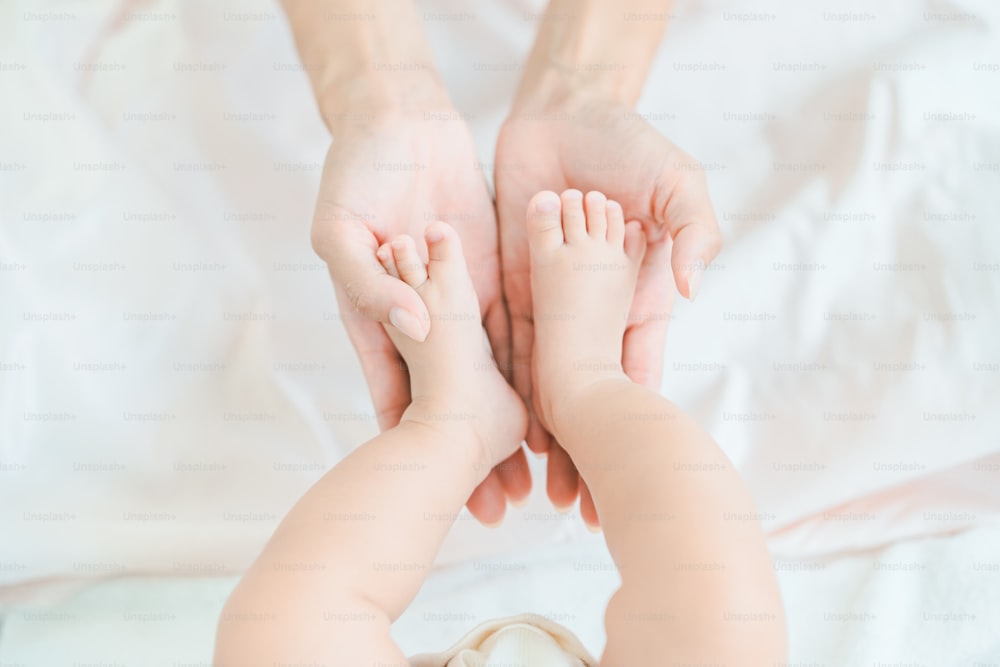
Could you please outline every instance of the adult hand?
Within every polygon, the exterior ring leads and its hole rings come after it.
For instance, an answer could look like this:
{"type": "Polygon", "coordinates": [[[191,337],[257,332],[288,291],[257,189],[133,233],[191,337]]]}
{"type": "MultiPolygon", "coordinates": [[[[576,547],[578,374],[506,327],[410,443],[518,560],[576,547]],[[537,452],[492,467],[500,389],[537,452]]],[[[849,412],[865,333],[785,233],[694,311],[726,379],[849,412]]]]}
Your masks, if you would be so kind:
{"type": "MultiPolygon", "coordinates": [[[[501,368],[508,368],[509,324],[501,293],[496,220],[492,201],[466,125],[455,110],[443,104],[417,111],[396,109],[370,114],[347,113],[327,119],[335,138],[326,158],[312,230],[313,247],[330,268],[346,330],[359,356],[375,406],[379,426],[383,429],[396,425],[410,401],[409,382],[405,366],[380,323],[389,323],[410,337],[422,341],[432,323],[418,294],[403,282],[389,277],[375,257],[378,245],[404,232],[420,240],[427,223],[438,219],[447,221],[460,233],[470,271],[480,302],[484,325],[501,368]]],[[[503,518],[507,499],[520,500],[530,492],[530,477],[522,448],[487,477],[467,503],[470,510],[482,523],[495,524],[503,518]]]]}
{"type": "MultiPolygon", "coordinates": [[[[514,385],[537,416],[539,412],[532,398],[532,363],[533,325],[525,215],[529,199],[540,190],[599,190],[622,205],[627,220],[640,220],[647,235],[648,243],[623,343],[623,368],[632,380],[654,389],[659,389],[667,327],[675,284],[683,296],[695,298],[703,269],[717,255],[721,240],[701,165],[654,129],[629,106],[605,95],[580,90],[542,99],[520,99],[499,132],[495,175],[505,293],[512,324],[514,385]]],[[[587,524],[598,526],[598,517],[589,493],[570,457],[553,439],[535,416],[529,429],[527,443],[534,452],[548,452],[547,490],[556,507],[569,506],[581,492],[581,512],[587,524]]]]}
{"type": "MultiPolygon", "coordinates": [[[[445,219],[460,233],[483,315],[484,325],[501,368],[508,368],[509,324],[501,297],[495,214],[466,125],[452,107],[434,65],[432,55],[414,2],[372,3],[368,0],[282,1],[304,69],[308,75],[321,112],[334,140],[326,159],[312,231],[313,247],[328,265],[337,289],[344,324],[362,362],[381,428],[395,426],[410,399],[406,368],[379,322],[391,323],[408,336],[422,340],[428,330],[427,312],[416,293],[400,281],[389,279],[374,255],[380,243],[404,232],[422,240],[424,227],[435,219],[445,219]]],[[[496,523],[503,517],[507,496],[518,501],[530,492],[530,478],[523,450],[491,472],[469,500],[469,509],[483,523],[496,523]]]]}

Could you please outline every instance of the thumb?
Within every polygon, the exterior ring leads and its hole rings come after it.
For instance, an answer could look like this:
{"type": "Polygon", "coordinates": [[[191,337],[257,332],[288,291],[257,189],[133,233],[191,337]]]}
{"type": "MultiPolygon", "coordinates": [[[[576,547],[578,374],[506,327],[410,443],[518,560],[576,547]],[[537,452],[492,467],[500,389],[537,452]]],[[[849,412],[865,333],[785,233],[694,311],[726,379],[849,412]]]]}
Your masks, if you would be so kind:
{"type": "Polygon", "coordinates": [[[700,164],[691,160],[683,164],[684,171],[678,174],[679,165],[675,164],[668,166],[669,172],[662,175],[657,184],[656,203],[657,223],[664,226],[673,240],[671,266],[675,282],[680,293],[691,301],[696,297],[704,268],[713,261],[721,248],[721,235],[708,192],[707,182],[700,164]]]}
{"type": "Polygon", "coordinates": [[[326,260],[333,281],[341,289],[356,312],[369,319],[391,325],[407,336],[417,341],[423,341],[429,332],[430,318],[424,302],[414,289],[404,282],[388,274],[376,257],[376,253],[379,243],[373,233],[364,225],[353,224],[339,226],[322,245],[314,243],[320,256],[326,260]]]}

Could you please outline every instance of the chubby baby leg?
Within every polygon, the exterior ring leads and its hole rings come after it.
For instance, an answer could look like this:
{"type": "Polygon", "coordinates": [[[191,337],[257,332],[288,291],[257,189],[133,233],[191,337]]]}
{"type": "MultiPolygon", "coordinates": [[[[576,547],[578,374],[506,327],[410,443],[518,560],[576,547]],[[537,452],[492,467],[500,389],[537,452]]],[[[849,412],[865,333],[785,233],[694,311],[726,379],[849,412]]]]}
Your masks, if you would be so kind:
{"type": "Polygon", "coordinates": [[[528,226],[535,327],[535,386],[539,388],[536,410],[573,460],[592,493],[612,556],[621,571],[622,585],[610,601],[606,614],[608,641],[601,665],[679,664],[771,665],[784,663],[786,635],[780,593],[751,498],[729,460],[701,428],[668,400],[628,380],[621,367],[622,341],[645,241],[637,222],[625,223],[620,206],[593,192],[566,191],[561,197],[552,192],[539,193],[528,206],[528,226]]]}
{"type": "Polygon", "coordinates": [[[421,260],[414,239],[404,236],[381,248],[378,255],[388,278],[403,280],[421,296],[432,319],[426,340],[419,343],[386,328],[408,366],[413,398],[400,424],[359,447],[320,479],[294,506],[232,594],[223,611],[217,635],[216,664],[247,667],[283,664],[363,665],[368,664],[407,665],[406,659],[390,638],[389,628],[418,592],[452,523],[440,517],[456,516],[478,484],[496,464],[508,457],[519,445],[527,426],[524,406],[496,368],[484,339],[479,308],[456,233],[444,223],[433,223],[426,232],[429,260],[421,260]]]}

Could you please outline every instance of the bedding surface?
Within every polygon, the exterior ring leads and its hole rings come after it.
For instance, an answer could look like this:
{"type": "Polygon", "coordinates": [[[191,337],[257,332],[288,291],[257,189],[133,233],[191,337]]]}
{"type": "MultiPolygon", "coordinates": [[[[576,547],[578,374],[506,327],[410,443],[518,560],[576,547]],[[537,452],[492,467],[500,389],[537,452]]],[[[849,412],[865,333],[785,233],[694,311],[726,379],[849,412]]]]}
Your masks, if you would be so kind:
{"type": "MultiPolygon", "coordinates": [[[[1000,660],[1000,606],[1000,528],[981,528],[954,535],[901,542],[882,549],[837,558],[777,560],[776,569],[786,604],[791,638],[789,665],[832,667],[870,667],[878,664],[965,667],[988,665],[1000,660]]],[[[0,663],[22,667],[71,667],[85,664],[162,667],[210,664],[215,624],[224,600],[236,582],[234,577],[126,577],[93,583],[58,602],[7,607],[0,636],[0,663]]],[[[527,555],[478,559],[434,571],[413,605],[394,627],[394,635],[406,654],[442,651],[483,621],[531,611],[570,629],[590,652],[599,656],[604,645],[603,608],[619,580],[601,539],[592,535],[570,544],[544,546],[527,555]]]]}
{"type": "MultiPolygon", "coordinates": [[[[0,304],[0,582],[5,600],[24,600],[34,580],[132,574],[221,575],[244,569],[291,503],[324,471],[377,430],[360,369],[342,329],[325,268],[309,248],[309,224],[322,161],[329,144],[278,6],[266,0],[212,3],[26,0],[0,4],[0,304]]],[[[760,2],[752,14],[730,1],[676,3],[674,20],[637,111],[703,162],[727,245],[705,277],[697,304],[678,303],[673,314],[662,390],[707,427],[744,473],[777,555],[821,557],[989,523],[1000,508],[1000,307],[1000,38],[1000,4],[986,1],[867,3],[760,2]]],[[[428,33],[457,107],[470,121],[486,177],[490,176],[494,138],[514,87],[541,2],[423,3],[428,33]]],[[[537,499],[496,532],[480,528],[463,513],[442,556],[444,565],[581,540],[584,530],[537,499]]]]}

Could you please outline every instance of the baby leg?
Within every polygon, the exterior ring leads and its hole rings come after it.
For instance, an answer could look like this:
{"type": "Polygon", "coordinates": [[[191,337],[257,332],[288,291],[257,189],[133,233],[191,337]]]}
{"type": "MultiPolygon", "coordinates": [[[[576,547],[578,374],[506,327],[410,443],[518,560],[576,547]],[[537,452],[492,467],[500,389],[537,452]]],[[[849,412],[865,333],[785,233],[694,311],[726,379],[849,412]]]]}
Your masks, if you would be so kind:
{"type": "Polygon", "coordinates": [[[672,664],[710,664],[771,665],[785,661],[785,629],[781,601],[773,569],[749,495],[729,460],[702,429],[666,399],[630,381],[621,370],[622,340],[645,240],[638,223],[625,224],[620,206],[597,193],[567,192],[560,196],[542,192],[529,203],[528,225],[535,327],[535,381],[539,391],[538,413],[574,462],[591,490],[610,551],[620,570],[623,584],[609,603],[606,615],[608,641],[602,665],[672,664]]]}
{"type": "Polygon", "coordinates": [[[399,424],[358,448],[325,475],[294,506],[227,602],[217,634],[216,664],[246,667],[282,664],[362,665],[366,664],[407,665],[406,659],[390,638],[389,626],[406,608],[420,588],[453,521],[477,485],[496,464],[508,457],[520,442],[527,425],[524,406],[496,368],[485,342],[476,295],[467,271],[457,234],[444,223],[433,223],[427,231],[429,262],[423,263],[411,238],[403,237],[379,250],[387,279],[403,279],[421,295],[433,320],[426,340],[419,343],[386,328],[406,362],[410,374],[412,401],[399,424]]]}

